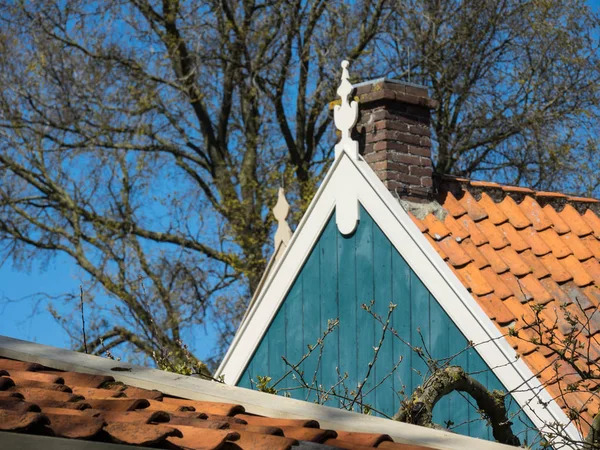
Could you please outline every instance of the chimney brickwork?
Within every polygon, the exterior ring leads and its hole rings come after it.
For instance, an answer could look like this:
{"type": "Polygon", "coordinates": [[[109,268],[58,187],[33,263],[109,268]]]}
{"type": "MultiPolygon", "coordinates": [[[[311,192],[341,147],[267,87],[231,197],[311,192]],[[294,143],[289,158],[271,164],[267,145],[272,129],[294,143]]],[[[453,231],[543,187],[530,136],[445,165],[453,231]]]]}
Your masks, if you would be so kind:
{"type": "Polygon", "coordinates": [[[433,197],[433,189],[430,130],[430,110],[436,106],[436,102],[430,98],[426,87],[413,85],[390,80],[381,79],[356,85],[355,97],[359,104],[359,118],[355,128],[361,153],[389,190],[400,198],[415,202],[429,202],[433,197]]]}

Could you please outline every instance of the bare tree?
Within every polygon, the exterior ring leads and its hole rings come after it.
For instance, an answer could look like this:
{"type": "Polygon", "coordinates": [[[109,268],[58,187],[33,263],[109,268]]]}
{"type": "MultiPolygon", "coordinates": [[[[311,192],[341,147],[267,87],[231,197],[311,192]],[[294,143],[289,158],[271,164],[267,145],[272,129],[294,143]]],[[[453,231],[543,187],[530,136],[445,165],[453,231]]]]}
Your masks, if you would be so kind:
{"type": "Polygon", "coordinates": [[[497,179],[544,189],[556,188],[588,195],[598,194],[598,87],[600,79],[598,45],[598,19],[585,0],[561,1],[496,0],[447,2],[432,0],[406,0],[397,3],[398,14],[392,15],[394,32],[389,34],[382,52],[396,69],[391,75],[429,86],[432,97],[439,101],[432,120],[437,154],[435,167],[438,172],[497,179]]]}
{"type": "MultiPolygon", "coordinates": [[[[62,254],[82,269],[91,316],[87,319],[89,351],[100,353],[123,345],[146,356],[160,352],[183,360],[188,357],[181,344],[184,334],[211,317],[221,332],[217,353],[227,347],[246,305],[264,270],[272,222],[268,209],[283,177],[297,216],[303,212],[332,156],[333,140],[327,103],[335,97],[339,60],[347,57],[363,80],[384,72],[429,85],[440,105],[434,117],[439,170],[470,174],[489,169],[506,169],[520,181],[536,163],[539,184],[548,184],[572,165],[574,147],[557,148],[582,117],[595,106],[596,57],[592,36],[593,17],[583,3],[492,1],[447,2],[372,0],[353,1],[144,0],[84,2],[80,0],[0,1],[0,234],[2,258],[22,267],[62,254]]],[[[61,317],[76,343],[81,343],[80,327],[61,317]]],[[[77,292],[63,297],[77,304],[77,292]]],[[[592,140],[586,150],[596,155],[592,140]]]]}

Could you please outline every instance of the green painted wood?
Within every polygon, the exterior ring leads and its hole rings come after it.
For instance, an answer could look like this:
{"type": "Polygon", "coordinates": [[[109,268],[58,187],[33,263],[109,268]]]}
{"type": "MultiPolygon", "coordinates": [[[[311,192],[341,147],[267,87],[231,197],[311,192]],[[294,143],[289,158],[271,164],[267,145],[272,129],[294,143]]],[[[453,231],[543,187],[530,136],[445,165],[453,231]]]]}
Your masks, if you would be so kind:
{"type": "Polygon", "coordinates": [[[356,299],[356,280],[355,269],[356,265],[355,250],[355,235],[347,236],[339,235],[337,241],[338,278],[337,282],[338,290],[338,303],[340,323],[338,327],[339,359],[336,363],[342,376],[347,373],[348,377],[338,388],[338,393],[343,394],[346,389],[350,391],[356,387],[358,382],[357,348],[356,335],[357,326],[356,317],[357,310],[356,299]]]}
{"type": "Polygon", "coordinates": [[[392,288],[393,302],[397,305],[393,313],[392,319],[394,324],[394,328],[399,336],[392,339],[392,343],[395,360],[402,358],[401,362],[392,378],[394,392],[397,394],[394,398],[394,411],[397,411],[400,406],[400,401],[412,392],[412,365],[413,353],[408,343],[410,337],[411,321],[406,319],[411,317],[412,304],[410,291],[411,289],[411,275],[412,271],[404,259],[395,249],[392,253],[392,288]]]}
{"type": "MultiPolygon", "coordinates": [[[[373,226],[374,299],[377,299],[373,310],[383,319],[387,319],[389,304],[393,302],[392,275],[392,245],[379,227],[373,226]]],[[[379,349],[377,362],[374,367],[374,377],[375,383],[380,383],[393,369],[396,359],[393,348],[393,336],[389,333],[383,334],[383,326],[375,322],[375,341],[379,347],[379,340],[383,337],[383,343],[379,349]]],[[[383,389],[375,389],[375,403],[380,411],[394,411],[395,395],[393,383],[388,382],[383,384],[383,389]]],[[[393,317],[390,317],[389,327],[394,327],[393,317]]]]}
{"type": "Polygon", "coordinates": [[[411,369],[411,387],[415,387],[421,385],[428,373],[428,369],[425,361],[428,357],[427,352],[431,351],[428,326],[430,318],[429,313],[429,293],[425,286],[412,270],[411,273],[411,303],[410,326],[410,333],[407,337],[412,346],[420,349],[422,356],[419,356],[419,352],[412,352],[411,369]]]}
{"type": "Polygon", "coordinates": [[[303,349],[305,353],[309,352],[311,347],[313,349],[310,357],[305,360],[302,366],[302,371],[304,375],[305,384],[316,390],[307,389],[303,398],[308,401],[315,401],[318,397],[317,389],[319,385],[319,379],[317,369],[321,363],[320,352],[320,348],[317,344],[322,335],[325,328],[321,322],[320,272],[320,245],[318,244],[314,251],[310,255],[303,270],[303,303],[302,318],[304,325],[301,330],[303,337],[303,349]]]}
{"type": "Polygon", "coordinates": [[[358,376],[358,382],[362,387],[359,399],[363,405],[375,406],[375,394],[369,394],[374,384],[374,376],[369,376],[367,381],[363,383],[368,371],[369,366],[372,362],[374,357],[375,329],[375,320],[363,309],[361,305],[369,305],[374,298],[373,231],[373,222],[370,216],[366,214],[361,217],[361,222],[356,232],[355,238],[356,242],[356,266],[355,270],[356,288],[356,296],[357,326],[355,335],[357,352],[358,376]],[[362,344],[367,343],[371,345],[362,344]]]}
{"type": "MultiPolygon", "coordinates": [[[[287,370],[280,357],[284,355],[292,362],[297,363],[308,350],[307,345],[314,344],[327,327],[327,320],[339,317],[340,326],[326,338],[320,362],[317,351],[300,366],[309,385],[316,370],[316,384],[328,389],[338,382],[336,367],[349,378],[335,389],[335,393],[344,394],[344,385],[351,393],[363,379],[380,338],[380,327],[360,305],[375,300],[374,311],[384,318],[390,300],[397,305],[390,320],[399,337],[387,336],[364,392],[385,377],[399,357],[404,358],[396,372],[384,380],[374,393],[363,400],[390,417],[397,411],[401,399],[410,394],[422,381],[427,372],[427,364],[412,351],[408,343],[421,348],[426,359],[428,355],[435,359],[454,357],[450,363],[462,366],[476,378],[491,389],[505,389],[474,348],[466,350],[467,340],[440,305],[365,210],[361,208],[361,220],[354,235],[344,237],[338,232],[334,215],[329,221],[292,286],[238,384],[245,387],[253,387],[249,381],[259,375],[268,375],[275,381],[287,370]]],[[[491,439],[491,432],[479,415],[473,400],[455,392],[440,401],[434,411],[434,420],[442,425],[451,419],[453,431],[475,437],[491,439]]],[[[533,425],[509,395],[506,399],[513,416],[514,429],[531,444],[534,435],[533,425]]],[[[312,391],[289,390],[291,397],[314,401],[318,396],[312,391]]],[[[293,388],[300,384],[289,377],[278,388],[293,388]]],[[[337,405],[342,402],[331,394],[329,405],[337,405]]]]}
{"type": "MultiPolygon", "coordinates": [[[[337,297],[337,273],[338,268],[337,253],[337,242],[338,234],[337,227],[334,220],[330,220],[327,225],[323,233],[323,236],[319,243],[320,265],[322,269],[320,277],[321,319],[321,327],[324,331],[327,327],[328,321],[339,319],[339,311],[337,297]],[[327,299],[337,299],[333,301],[327,299]]],[[[339,330],[335,330],[333,334],[327,337],[324,342],[324,346],[323,361],[339,361],[339,330]]],[[[324,364],[320,371],[320,384],[323,386],[334,386],[338,380],[336,365],[332,364],[324,364]]],[[[326,405],[336,406],[338,402],[335,397],[330,396],[330,401],[325,402],[326,405]]]]}
{"type": "MultiPolygon", "coordinates": [[[[283,308],[286,321],[286,358],[294,364],[300,361],[304,353],[302,329],[303,327],[302,317],[303,301],[303,279],[301,274],[295,281],[284,303],[283,308]],[[295,332],[291,331],[298,330],[295,332]]],[[[294,382],[292,376],[288,376],[281,386],[287,388],[298,386],[298,383],[294,382]]],[[[303,399],[303,392],[299,390],[288,391],[292,398],[303,399]]],[[[288,371],[271,375],[271,377],[277,379],[288,371]]]]}

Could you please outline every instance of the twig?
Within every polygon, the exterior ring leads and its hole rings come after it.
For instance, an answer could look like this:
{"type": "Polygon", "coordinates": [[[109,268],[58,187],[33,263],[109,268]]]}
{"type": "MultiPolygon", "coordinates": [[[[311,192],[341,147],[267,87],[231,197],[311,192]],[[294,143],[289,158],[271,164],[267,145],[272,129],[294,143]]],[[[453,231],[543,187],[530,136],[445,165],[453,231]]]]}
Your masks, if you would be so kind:
{"type": "Polygon", "coordinates": [[[83,340],[85,353],[88,354],[87,342],[85,326],[84,307],[84,298],[83,287],[84,286],[80,285],[80,302],[81,314],[82,324],[83,340]]]}

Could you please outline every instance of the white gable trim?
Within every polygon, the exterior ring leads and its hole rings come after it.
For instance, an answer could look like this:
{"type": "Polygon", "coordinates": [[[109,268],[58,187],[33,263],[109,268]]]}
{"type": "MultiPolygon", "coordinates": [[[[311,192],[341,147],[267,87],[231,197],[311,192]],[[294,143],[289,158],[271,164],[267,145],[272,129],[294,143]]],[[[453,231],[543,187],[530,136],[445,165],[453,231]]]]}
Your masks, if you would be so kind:
{"type": "Polygon", "coordinates": [[[422,234],[399,203],[386,188],[366,162],[362,160],[354,161],[343,152],[332,166],[297,229],[285,253],[277,264],[249,312],[244,319],[217,373],[223,375],[227,383],[236,384],[261,341],[334,209],[338,198],[343,198],[349,186],[395,248],[403,257],[468,340],[478,344],[476,350],[539,429],[551,432],[547,424],[563,424],[564,432],[573,440],[581,439],[579,432],[544,388],[526,364],[518,358],[514,350],[470,294],[422,234]]]}

